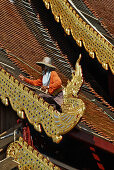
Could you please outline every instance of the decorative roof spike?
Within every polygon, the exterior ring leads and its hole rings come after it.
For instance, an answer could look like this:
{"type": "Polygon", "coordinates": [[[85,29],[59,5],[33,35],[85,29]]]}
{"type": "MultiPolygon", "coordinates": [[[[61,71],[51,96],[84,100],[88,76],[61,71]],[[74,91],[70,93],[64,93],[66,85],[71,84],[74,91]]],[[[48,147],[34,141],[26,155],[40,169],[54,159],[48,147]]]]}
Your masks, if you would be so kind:
{"type": "Polygon", "coordinates": [[[108,70],[108,64],[104,63],[102,63],[102,67],[106,70],[108,70]]]}
{"type": "Polygon", "coordinates": [[[41,125],[38,123],[39,124],[34,123],[34,127],[37,131],[41,133],[42,131],[41,125]]]}
{"type": "Polygon", "coordinates": [[[95,53],[93,52],[89,52],[89,54],[94,60],[95,56],[95,53]]]}
{"type": "Polygon", "coordinates": [[[76,40],[76,44],[77,43],[79,47],[82,47],[82,41],[80,40],[76,40]]]}
{"type": "Polygon", "coordinates": [[[54,16],[55,20],[58,22],[60,22],[60,20],[59,16],[54,16]]]}
{"type": "Polygon", "coordinates": [[[65,31],[67,35],[70,35],[70,29],[66,28],[65,31]]]}
{"type": "Polygon", "coordinates": [[[47,9],[50,9],[50,3],[45,1],[45,0],[44,1],[45,5],[47,9]]]}
{"type": "Polygon", "coordinates": [[[6,97],[1,97],[2,103],[6,106],[8,106],[9,105],[8,98],[6,97]]]}

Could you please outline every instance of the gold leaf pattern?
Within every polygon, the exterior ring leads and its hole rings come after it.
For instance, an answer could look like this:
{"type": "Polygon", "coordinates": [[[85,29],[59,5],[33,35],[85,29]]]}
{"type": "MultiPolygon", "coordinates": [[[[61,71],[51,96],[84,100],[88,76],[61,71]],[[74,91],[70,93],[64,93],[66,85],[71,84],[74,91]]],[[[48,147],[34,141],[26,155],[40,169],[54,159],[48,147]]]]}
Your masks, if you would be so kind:
{"type": "MultiPolygon", "coordinates": [[[[43,0],[45,4],[50,4],[51,9],[54,16],[60,18],[61,24],[65,31],[68,35],[71,33],[73,37],[77,44],[81,47],[82,45],[81,41],[83,42],[85,49],[90,53],[88,54],[95,53],[97,58],[100,64],[101,63],[103,67],[103,68],[107,70],[109,66],[113,74],[114,74],[114,59],[113,46],[107,41],[99,34],[89,25],[84,22],[76,12],[74,9],[72,9],[70,5],[67,1],[68,0],[43,0]]],[[[89,55],[92,57],[93,59],[93,55],[89,55]]],[[[49,9],[49,6],[48,7],[49,9]]]]}
{"type": "Polygon", "coordinates": [[[38,151],[32,148],[32,146],[28,145],[20,136],[19,141],[16,141],[10,144],[7,149],[7,157],[13,157],[15,161],[19,163],[18,168],[20,169],[18,170],[31,169],[36,169],[51,170],[51,169],[54,170],[59,170],[61,169],[52,163],[47,159],[38,151]]]}

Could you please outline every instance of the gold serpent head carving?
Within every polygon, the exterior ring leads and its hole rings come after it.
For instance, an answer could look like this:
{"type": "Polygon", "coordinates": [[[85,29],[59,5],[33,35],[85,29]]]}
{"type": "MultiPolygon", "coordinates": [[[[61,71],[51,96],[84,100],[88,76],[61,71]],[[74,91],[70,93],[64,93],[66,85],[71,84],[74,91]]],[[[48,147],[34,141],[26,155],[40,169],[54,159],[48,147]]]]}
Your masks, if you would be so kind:
{"type": "Polygon", "coordinates": [[[82,71],[80,64],[79,65],[81,58],[81,54],[80,54],[75,66],[75,71],[76,72],[72,73],[72,80],[70,81],[68,81],[68,83],[66,87],[65,87],[63,91],[64,95],[64,98],[75,97],[77,97],[77,95],[83,82],[82,71]]]}

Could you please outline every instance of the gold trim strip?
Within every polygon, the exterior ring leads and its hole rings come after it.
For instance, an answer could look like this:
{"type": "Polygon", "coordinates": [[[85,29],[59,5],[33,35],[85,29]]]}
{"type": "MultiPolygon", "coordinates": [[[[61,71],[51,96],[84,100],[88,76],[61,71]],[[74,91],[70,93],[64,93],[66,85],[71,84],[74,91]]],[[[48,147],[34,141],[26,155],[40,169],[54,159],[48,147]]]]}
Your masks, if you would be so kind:
{"type": "Polygon", "coordinates": [[[114,63],[113,46],[107,41],[99,34],[89,25],[84,21],[81,18],[66,0],[43,0],[47,9],[49,9],[51,6],[51,10],[57,22],[61,21],[61,24],[65,31],[68,35],[72,34],[73,37],[77,44],[81,47],[83,41],[83,44],[87,52],[89,52],[90,56],[93,58],[94,58],[94,54],[96,54],[96,56],[99,62],[105,70],[108,70],[108,65],[114,75],[114,63]]]}
{"type": "Polygon", "coordinates": [[[59,167],[55,165],[46,158],[38,151],[32,148],[32,146],[28,145],[20,136],[19,141],[16,141],[10,144],[7,149],[7,157],[13,157],[15,161],[19,164],[18,167],[20,170],[29,169],[35,169],[52,170],[60,170],[60,168],[59,167]]]}

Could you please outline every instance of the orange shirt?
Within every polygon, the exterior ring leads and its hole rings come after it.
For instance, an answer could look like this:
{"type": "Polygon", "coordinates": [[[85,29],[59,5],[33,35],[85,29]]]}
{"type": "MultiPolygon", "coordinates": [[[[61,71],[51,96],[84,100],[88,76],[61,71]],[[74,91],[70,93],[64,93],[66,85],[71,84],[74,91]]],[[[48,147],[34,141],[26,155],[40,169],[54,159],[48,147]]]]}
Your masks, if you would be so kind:
{"type": "MultiPolygon", "coordinates": [[[[56,72],[54,71],[52,71],[50,76],[50,80],[49,89],[48,90],[49,94],[53,94],[57,89],[62,88],[62,82],[60,78],[56,72]]],[[[36,80],[32,80],[27,78],[25,78],[25,82],[26,82],[32,85],[37,86],[42,86],[43,85],[42,82],[43,76],[41,77],[40,78],[36,80]]]]}

